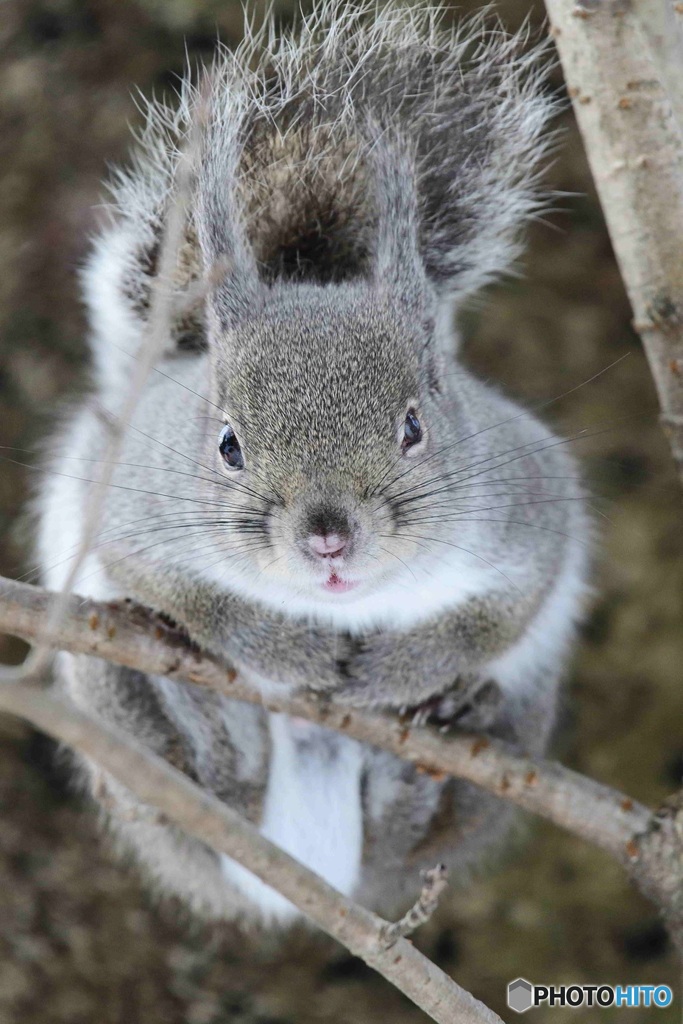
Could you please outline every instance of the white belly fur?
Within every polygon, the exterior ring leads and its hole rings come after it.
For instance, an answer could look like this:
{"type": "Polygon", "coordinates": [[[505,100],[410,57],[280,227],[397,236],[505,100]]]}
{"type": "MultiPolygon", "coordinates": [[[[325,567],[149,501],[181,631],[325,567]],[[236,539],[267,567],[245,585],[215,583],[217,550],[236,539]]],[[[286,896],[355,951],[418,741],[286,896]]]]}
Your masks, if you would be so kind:
{"type": "MultiPolygon", "coordinates": [[[[269,775],[260,830],[262,834],[319,875],[340,892],[350,896],[359,879],[363,840],[360,780],[362,761],[361,747],[356,742],[309,724],[301,724],[281,714],[270,714],[269,725],[272,745],[269,775]]],[[[222,856],[224,876],[258,906],[265,919],[285,923],[297,915],[298,911],[290,902],[230,858],[222,856]]]]}

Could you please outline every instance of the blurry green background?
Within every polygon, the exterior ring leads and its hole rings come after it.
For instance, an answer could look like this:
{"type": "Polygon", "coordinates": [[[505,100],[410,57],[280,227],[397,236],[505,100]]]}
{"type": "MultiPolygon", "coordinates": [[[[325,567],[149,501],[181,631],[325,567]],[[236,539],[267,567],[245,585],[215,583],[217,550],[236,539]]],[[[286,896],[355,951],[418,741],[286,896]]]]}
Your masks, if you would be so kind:
{"type": "MultiPolygon", "coordinates": [[[[556,751],[568,764],[652,804],[680,785],[683,773],[683,560],[682,499],[658,425],[656,402],[572,118],[568,112],[559,119],[565,132],[548,185],[567,193],[544,223],[534,226],[523,278],[491,290],[464,319],[469,360],[524,401],[544,401],[577,386],[626,354],[625,360],[548,408],[548,419],[564,432],[601,431],[575,444],[596,497],[598,537],[597,596],[571,677],[556,751]]],[[[426,1018],[373,973],[318,934],[296,933],[281,952],[265,941],[189,924],[174,905],[155,906],[132,870],[116,862],[98,833],[94,818],[70,791],[51,744],[13,720],[0,720],[0,1021],[4,1024],[416,1024],[426,1018]]],[[[209,56],[217,33],[230,46],[241,37],[242,9],[230,0],[6,0],[0,6],[0,152],[0,445],[46,453],[60,401],[83,383],[87,361],[77,279],[107,163],[125,158],[130,126],[139,122],[133,87],[147,95],[171,89],[186,57],[209,56]]],[[[427,954],[505,1017],[505,984],[521,974],[538,983],[677,983],[673,956],[653,909],[631,890],[618,866],[592,848],[544,824],[530,821],[526,835],[496,872],[454,885],[445,907],[415,941],[427,954]]],[[[35,472],[5,460],[0,463],[0,572],[17,576],[32,566],[22,516],[35,472]]],[[[679,1020],[680,1009],[663,1010],[536,1010],[528,1019],[544,1022],[679,1020]]],[[[540,26],[543,10],[522,0],[507,0],[498,10],[512,28],[528,14],[540,26]]],[[[0,659],[20,658],[18,643],[0,639],[0,659]]],[[[287,22],[295,5],[277,0],[274,7],[287,22]]],[[[34,456],[2,449],[0,454],[29,464],[34,456]]],[[[563,89],[556,71],[552,87],[563,89]]]]}

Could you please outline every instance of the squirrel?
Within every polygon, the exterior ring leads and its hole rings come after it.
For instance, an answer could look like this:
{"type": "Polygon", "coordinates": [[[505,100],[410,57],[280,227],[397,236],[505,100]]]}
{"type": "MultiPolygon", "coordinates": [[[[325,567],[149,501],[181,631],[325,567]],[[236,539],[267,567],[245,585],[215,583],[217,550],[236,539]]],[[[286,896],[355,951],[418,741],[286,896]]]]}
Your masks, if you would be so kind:
{"type": "MultiPolygon", "coordinates": [[[[533,754],[544,752],[556,720],[559,690],[583,610],[590,567],[590,525],[581,477],[567,447],[535,415],[471,373],[459,351],[456,316],[467,299],[508,270],[520,252],[526,223],[544,206],[540,180],[555,102],[544,91],[545,64],[523,39],[475,18],[448,33],[429,9],[357,6],[327,0],[291,34],[252,33],[235,53],[221,48],[200,85],[184,80],[176,106],[153,101],[131,165],[112,178],[112,217],[97,238],[83,275],[94,365],[92,390],[69,416],[39,499],[38,551],[45,585],[60,589],[83,530],[88,481],[97,480],[112,418],[120,410],[145,337],[168,211],[185,145],[196,147],[174,283],[180,297],[197,288],[196,305],[178,303],[162,354],[142,391],[107,495],[97,541],[79,572],[73,591],[98,599],[134,599],[179,623],[200,646],[232,663],[261,693],[311,691],[333,700],[504,737],[533,754]]],[[[343,892],[384,913],[414,897],[417,872],[439,860],[463,878],[501,843],[515,817],[505,804],[464,781],[435,778],[384,752],[305,722],[86,656],[60,654],[57,680],[75,702],[131,734],[248,818],[267,836],[343,892]]],[[[85,762],[80,774],[110,817],[117,842],[134,854],[162,894],[177,895],[199,915],[281,926],[297,919],[294,907],[243,867],[147,814],[126,789],[85,762]]]]}

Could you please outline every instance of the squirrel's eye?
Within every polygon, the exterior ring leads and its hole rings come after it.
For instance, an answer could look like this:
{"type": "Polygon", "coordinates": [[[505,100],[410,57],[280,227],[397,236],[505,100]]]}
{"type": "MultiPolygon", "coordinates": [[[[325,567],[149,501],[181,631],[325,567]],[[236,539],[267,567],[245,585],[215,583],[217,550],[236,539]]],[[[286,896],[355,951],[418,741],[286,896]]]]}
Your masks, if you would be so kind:
{"type": "Polygon", "coordinates": [[[411,409],[407,413],[404,425],[402,445],[403,451],[418,443],[422,440],[422,430],[420,422],[414,411],[411,409]]]}
{"type": "Polygon", "coordinates": [[[245,463],[239,442],[231,426],[227,424],[222,429],[219,436],[219,450],[223,460],[227,467],[234,470],[240,470],[244,468],[245,463]]]}

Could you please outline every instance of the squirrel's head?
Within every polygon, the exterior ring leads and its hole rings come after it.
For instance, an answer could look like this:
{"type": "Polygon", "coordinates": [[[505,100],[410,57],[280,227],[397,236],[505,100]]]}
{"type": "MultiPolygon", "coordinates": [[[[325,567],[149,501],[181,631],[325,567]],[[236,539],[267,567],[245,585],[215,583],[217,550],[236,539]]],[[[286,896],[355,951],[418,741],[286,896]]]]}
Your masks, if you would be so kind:
{"type": "Polygon", "coordinates": [[[420,542],[412,535],[411,516],[403,515],[400,495],[407,486],[415,493],[437,474],[441,444],[437,361],[434,354],[430,316],[384,292],[362,284],[344,285],[283,287],[270,290],[257,308],[237,325],[222,327],[214,316],[212,351],[214,403],[224,414],[224,422],[208,440],[208,457],[222,474],[236,514],[229,516],[221,543],[259,573],[261,586],[277,579],[299,593],[338,596],[366,590],[404,566],[420,542]]]}
{"type": "Polygon", "coordinates": [[[213,400],[226,419],[213,443],[215,456],[244,515],[236,515],[227,544],[258,570],[260,587],[277,578],[299,592],[339,598],[369,588],[404,566],[421,542],[414,536],[416,521],[399,498],[406,488],[419,488],[438,477],[446,427],[438,429],[439,354],[434,336],[441,306],[420,249],[420,218],[415,176],[415,153],[401,133],[375,133],[372,146],[363,152],[368,211],[363,255],[346,279],[325,281],[265,273],[262,254],[251,236],[239,189],[215,180],[215,169],[206,168],[201,175],[197,213],[198,239],[211,288],[206,305],[206,329],[212,370],[213,400]]]}
{"type": "Polygon", "coordinates": [[[233,54],[222,50],[198,87],[185,82],[178,110],[153,103],[133,167],[113,181],[119,225],[101,238],[85,278],[102,397],[119,400],[131,362],[117,353],[139,348],[155,277],[160,273],[170,211],[187,213],[184,240],[169,278],[206,299],[204,312],[189,304],[168,333],[168,350],[209,349],[212,400],[224,417],[209,442],[211,465],[221,474],[218,497],[230,520],[214,537],[266,585],[275,577],[342,598],[343,585],[382,578],[443,529],[443,481],[455,434],[475,433],[438,369],[451,354],[436,342],[453,334],[434,325],[449,324],[463,299],[504,272],[519,250],[522,225],[542,207],[537,185],[551,103],[542,90],[544,72],[527,53],[525,33],[511,37],[478,19],[449,34],[440,31],[432,9],[422,5],[350,6],[333,1],[303,21],[296,39],[267,32],[233,54]],[[425,538],[416,514],[441,483],[425,538]]]}

